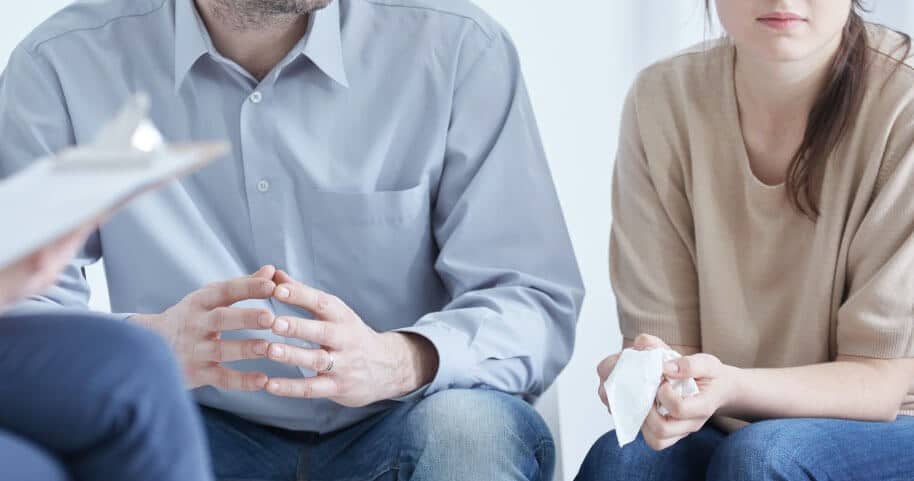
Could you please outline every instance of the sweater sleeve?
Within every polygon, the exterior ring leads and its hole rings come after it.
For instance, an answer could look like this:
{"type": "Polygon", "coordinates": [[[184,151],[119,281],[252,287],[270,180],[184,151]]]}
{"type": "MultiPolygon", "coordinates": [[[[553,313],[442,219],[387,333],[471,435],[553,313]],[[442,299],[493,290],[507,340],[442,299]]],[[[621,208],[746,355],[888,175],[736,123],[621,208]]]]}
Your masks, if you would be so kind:
{"type": "Polygon", "coordinates": [[[837,316],[837,346],[839,354],[871,358],[892,359],[914,356],[914,180],[914,122],[906,122],[899,135],[905,142],[895,142],[899,147],[889,149],[878,179],[878,187],[871,205],[854,236],[848,252],[846,294],[837,316]]]}
{"type": "Polygon", "coordinates": [[[695,243],[693,220],[680,166],[672,165],[675,159],[650,159],[647,154],[638,111],[638,84],[626,99],[613,183],[613,217],[610,245],[610,274],[616,298],[621,330],[625,339],[632,339],[641,333],[655,335],[669,344],[701,347],[698,280],[695,264],[695,243]]]}

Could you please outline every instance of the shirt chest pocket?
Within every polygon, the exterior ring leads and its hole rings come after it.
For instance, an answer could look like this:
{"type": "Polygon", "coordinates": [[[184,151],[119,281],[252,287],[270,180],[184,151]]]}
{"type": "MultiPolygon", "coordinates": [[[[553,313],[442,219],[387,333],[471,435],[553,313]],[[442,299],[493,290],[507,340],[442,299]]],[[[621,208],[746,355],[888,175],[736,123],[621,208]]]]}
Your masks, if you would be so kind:
{"type": "Polygon", "coordinates": [[[422,184],[407,190],[361,193],[316,192],[312,201],[313,222],[311,232],[313,260],[318,287],[335,294],[348,302],[351,307],[366,318],[385,319],[396,309],[408,309],[411,303],[411,286],[420,285],[434,272],[434,245],[431,229],[429,188],[422,184]]]}

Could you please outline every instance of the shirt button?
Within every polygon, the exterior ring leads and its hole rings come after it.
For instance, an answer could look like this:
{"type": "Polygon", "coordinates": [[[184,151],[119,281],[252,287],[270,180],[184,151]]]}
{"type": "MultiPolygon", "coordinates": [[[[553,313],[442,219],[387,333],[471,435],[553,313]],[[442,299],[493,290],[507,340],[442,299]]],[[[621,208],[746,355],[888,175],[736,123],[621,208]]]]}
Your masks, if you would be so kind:
{"type": "Polygon", "coordinates": [[[262,92],[256,91],[249,96],[251,102],[255,104],[259,104],[262,101],[263,97],[261,93],[262,92]]]}
{"type": "Polygon", "coordinates": [[[265,180],[260,180],[257,185],[257,187],[258,191],[263,193],[267,192],[270,188],[270,182],[264,179],[265,180]]]}

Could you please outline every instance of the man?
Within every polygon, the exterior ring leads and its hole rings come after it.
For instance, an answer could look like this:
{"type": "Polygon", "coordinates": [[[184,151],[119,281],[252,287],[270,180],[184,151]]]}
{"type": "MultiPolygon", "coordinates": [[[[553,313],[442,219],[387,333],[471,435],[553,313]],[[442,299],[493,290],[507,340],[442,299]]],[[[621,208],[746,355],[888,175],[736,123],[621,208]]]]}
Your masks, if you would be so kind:
{"type": "Polygon", "coordinates": [[[54,291],[33,303],[84,306],[88,292],[80,268],[104,255],[114,312],[159,332],[171,342],[203,409],[218,479],[547,479],[554,467],[553,442],[544,424],[528,404],[552,382],[570,357],[583,288],[513,48],[504,30],[468,2],[456,0],[105,0],[71,6],[37,29],[13,55],[0,92],[0,154],[7,172],[45,152],[89,138],[101,119],[132,91],[147,91],[153,99],[152,117],[170,140],[230,138],[234,157],[136,202],[97,233],[54,291]]]}

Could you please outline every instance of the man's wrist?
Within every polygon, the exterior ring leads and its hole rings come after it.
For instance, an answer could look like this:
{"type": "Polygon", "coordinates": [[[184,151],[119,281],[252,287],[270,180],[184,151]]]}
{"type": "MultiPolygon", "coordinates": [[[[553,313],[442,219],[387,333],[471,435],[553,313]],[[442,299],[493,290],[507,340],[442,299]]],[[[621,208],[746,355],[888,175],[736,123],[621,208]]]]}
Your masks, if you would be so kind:
{"type": "Polygon", "coordinates": [[[392,332],[383,335],[393,347],[390,352],[395,353],[397,361],[394,376],[395,393],[390,398],[397,398],[407,395],[432,382],[438,370],[439,359],[437,351],[431,341],[417,334],[392,332]]]}

